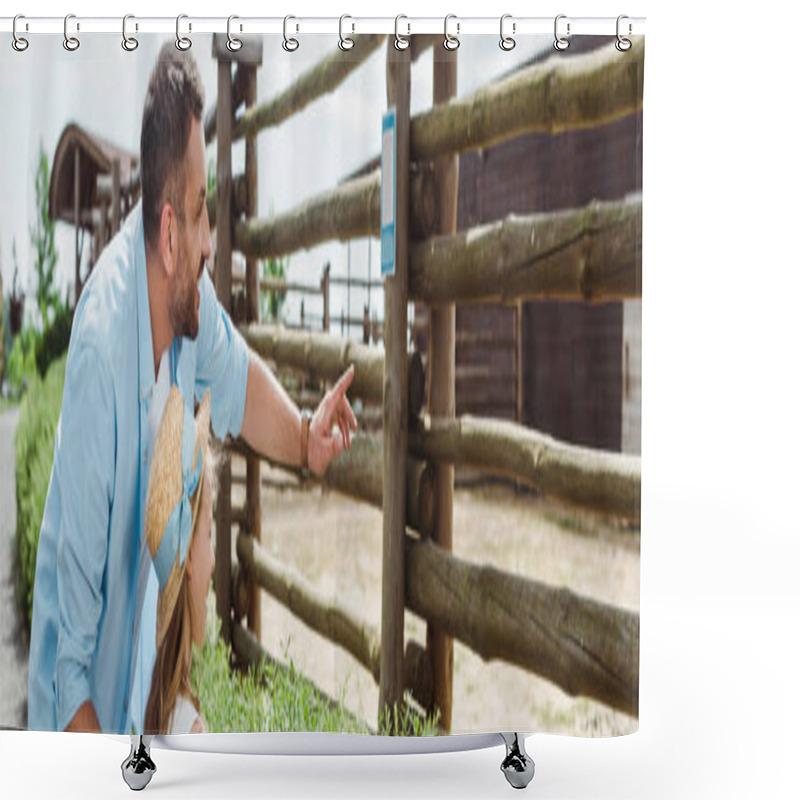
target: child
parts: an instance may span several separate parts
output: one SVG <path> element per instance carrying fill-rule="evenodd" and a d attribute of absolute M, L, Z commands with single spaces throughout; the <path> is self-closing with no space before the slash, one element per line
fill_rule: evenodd
<path fill-rule="evenodd" d="M 209 440 L 210 396 L 206 393 L 195 417 L 178 389 L 172 386 L 157 435 L 149 479 L 145 518 L 145 533 L 159 583 L 156 638 L 157 652 L 144 723 L 145 733 L 173 733 L 206 732 L 198 701 L 189 684 L 192 643 L 202 647 L 205 637 L 206 599 L 215 562 L 211 538 L 211 519 L 216 479 L 214 459 Z"/>

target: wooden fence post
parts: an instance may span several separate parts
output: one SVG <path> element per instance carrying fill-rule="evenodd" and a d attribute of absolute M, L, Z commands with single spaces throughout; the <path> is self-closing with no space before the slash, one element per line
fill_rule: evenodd
<path fill-rule="evenodd" d="M 112 225 L 111 236 L 113 237 L 120 230 L 121 209 L 120 162 L 120 158 L 114 158 L 112 162 Z"/>
<path fill-rule="evenodd" d="M 249 455 L 246 464 L 246 522 L 247 532 L 257 543 L 261 542 L 261 459 L 255 455 Z M 258 218 L 258 182 L 257 135 L 253 134 L 246 137 L 245 152 L 245 172 L 247 203 L 247 217 Z M 259 322 L 260 313 L 259 272 L 258 258 L 248 257 L 246 261 L 246 287 L 247 319 L 249 323 Z M 258 642 L 261 642 L 261 592 L 251 574 L 247 581 L 248 608 L 247 613 L 248 628 Z M 257 71 L 260 62 L 240 63 L 236 69 L 243 71 L 243 97 L 247 109 L 255 106 L 257 99 Z"/>
<path fill-rule="evenodd" d="M 324 266 L 323 275 L 321 281 L 321 290 L 323 298 L 323 323 L 322 328 L 325 333 L 329 333 L 330 323 L 330 261 Z"/>
<path fill-rule="evenodd" d="M 396 133 L 395 275 L 385 277 L 385 322 L 384 333 L 385 351 L 383 389 L 383 518 L 381 661 L 379 711 L 383 713 L 402 702 L 404 683 L 404 621 L 405 599 L 404 550 L 406 495 L 406 473 L 408 426 L 407 386 L 408 378 L 406 333 L 407 327 L 408 267 L 408 203 L 410 136 L 410 47 L 400 52 L 394 46 L 394 39 L 387 39 L 387 105 L 396 107 Z"/>
<path fill-rule="evenodd" d="M 76 308 L 82 289 L 80 271 L 80 250 L 79 246 L 81 221 L 80 220 L 80 194 L 81 190 L 80 183 L 80 148 L 76 146 L 74 158 L 74 214 L 75 236 L 75 295 L 74 300 Z"/>
<path fill-rule="evenodd" d="M 256 99 L 256 70 L 262 59 L 262 45 L 260 37 L 244 37 L 242 47 L 234 53 L 227 49 L 227 36 L 215 34 L 212 41 L 212 55 L 218 60 L 218 95 L 216 112 L 217 136 L 217 213 L 216 294 L 227 313 L 231 313 L 232 260 L 234 216 L 231 150 L 234 115 L 234 91 L 232 79 L 232 61 L 238 62 L 238 70 L 252 70 L 250 75 L 242 74 L 248 94 L 240 97 L 253 105 Z M 220 468 L 216 516 L 216 577 L 217 611 L 220 618 L 222 638 L 231 643 L 232 603 L 231 490 L 231 467 L 228 459 Z M 254 479 L 248 463 L 247 482 L 247 516 L 248 534 L 260 533 L 260 466 L 256 467 L 258 479 Z M 254 215 L 257 209 L 257 172 L 255 139 L 248 139 L 246 143 L 246 182 L 247 214 Z M 258 315 L 258 286 L 257 261 L 255 257 L 246 261 L 246 300 L 249 320 L 253 307 Z M 259 623 L 257 592 L 253 591 L 248 607 L 248 625 L 257 632 Z"/>
<path fill-rule="evenodd" d="M 233 120 L 231 67 L 231 61 L 224 56 L 225 47 L 218 48 L 215 37 L 214 53 L 218 58 L 217 145 L 217 245 L 215 275 L 217 297 L 224 308 L 230 313 L 231 305 L 232 239 L 233 231 L 232 204 L 231 136 Z M 216 572 L 215 577 L 217 609 L 221 625 L 221 634 L 225 642 L 230 643 L 231 639 L 232 576 L 231 523 L 231 475 L 230 460 L 225 460 L 219 471 L 219 487 L 216 512 Z"/>
<path fill-rule="evenodd" d="M 429 306 L 428 368 L 430 391 L 430 412 L 433 417 L 453 418 L 455 414 L 455 355 L 456 319 L 454 303 Z M 429 622 L 427 630 L 427 645 L 431 658 L 434 686 L 433 699 L 440 712 L 440 728 L 450 731 L 452 716 L 453 663 L 453 639 L 437 626 Z M 458 159 L 456 155 L 447 155 L 434 160 L 433 167 L 437 190 L 438 222 L 435 234 L 450 235 L 456 233 L 458 190 Z M 443 550 L 452 551 L 453 519 L 454 465 L 440 462 L 435 464 L 435 486 L 436 520 L 433 539 Z M 457 52 L 436 46 L 434 50 L 433 67 L 433 104 L 445 103 L 457 93 Z"/>

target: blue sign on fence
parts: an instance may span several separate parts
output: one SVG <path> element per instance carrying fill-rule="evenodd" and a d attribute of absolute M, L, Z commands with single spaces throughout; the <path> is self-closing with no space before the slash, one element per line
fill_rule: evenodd
<path fill-rule="evenodd" d="M 396 149 L 396 110 L 393 106 L 383 115 L 382 122 L 381 192 L 381 276 L 394 275 L 395 271 L 395 247 Z"/>

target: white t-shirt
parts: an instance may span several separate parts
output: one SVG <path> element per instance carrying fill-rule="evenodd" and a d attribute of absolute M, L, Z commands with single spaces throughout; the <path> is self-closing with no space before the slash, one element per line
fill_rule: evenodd
<path fill-rule="evenodd" d="M 179 692 L 167 734 L 187 734 L 192 732 L 192 728 L 196 720 L 199 721 L 202 730 L 205 731 L 205 727 L 195 707 L 190 699 Z"/>
<path fill-rule="evenodd" d="M 145 686 L 149 686 L 153 663 L 145 663 L 144 658 L 145 649 L 138 646 L 138 634 L 141 624 L 141 617 L 146 595 L 152 595 L 152 602 L 147 606 L 154 609 L 158 587 L 146 538 L 142 529 L 139 544 L 139 559 L 140 567 L 137 588 L 137 601 L 134 630 L 134 648 L 131 666 L 131 696 L 140 696 L 140 708 L 146 708 L 148 698 L 143 696 Z M 149 474 L 149 466 L 155 447 L 156 438 L 171 386 L 170 376 L 172 371 L 171 360 L 171 348 L 166 348 L 161 356 L 157 378 L 148 402 L 146 455 L 147 463 L 147 474 Z M 155 635 L 155 624 L 148 626 Z M 151 655 L 155 656 L 154 646 Z"/>

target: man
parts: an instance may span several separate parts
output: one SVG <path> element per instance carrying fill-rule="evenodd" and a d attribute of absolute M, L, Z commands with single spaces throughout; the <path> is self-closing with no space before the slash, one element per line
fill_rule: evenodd
<path fill-rule="evenodd" d="M 206 171 L 202 122 L 203 90 L 194 60 L 168 43 L 162 48 L 148 87 L 141 132 L 141 201 L 102 255 L 83 292 L 74 317 L 54 459 L 38 548 L 29 667 L 29 729 L 140 732 L 155 652 L 156 583 L 142 531 L 150 455 L 170 384 L 177 384 L 186 398 L 211 392 L 211 425 L 217 437 L 240 435 L 258 452 L 285 464 L 306 466 L 318 476 L 349 443 L 356 421 L 345 394 L 354 374 L 351 366 L 310 417 L 301 415 L 269 370 L 249 350 L 218 302 L 204 266 L 212 250 L 206 205 Z"/>

